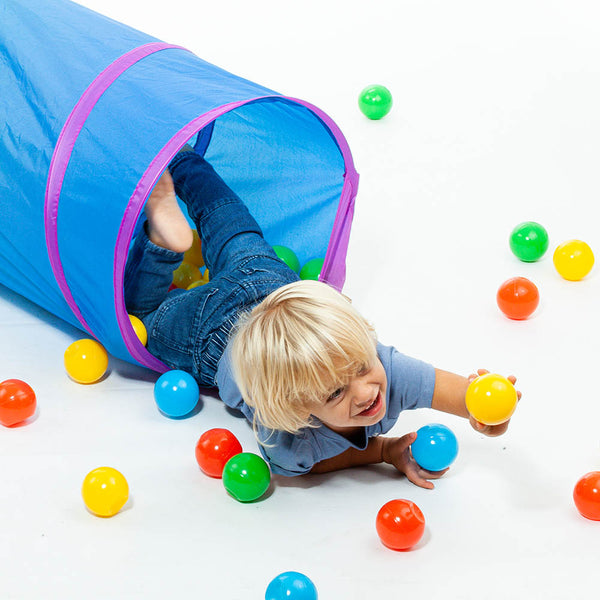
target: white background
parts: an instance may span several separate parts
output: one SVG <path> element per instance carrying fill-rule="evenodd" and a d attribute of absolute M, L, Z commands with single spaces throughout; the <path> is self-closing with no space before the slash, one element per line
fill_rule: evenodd
<path fill-rule="evenodd" d="M 465 0 L 302 1 L 171 0 L 161 6 L 143 0 L 89 0 L 84 4 L 163 40 L 181 44 L 212 63 L 285 94 L 306 99 L 329 113 L 349 139 L 361 181 L 348 258 L 347 294 L 376 327 L 382 341 L 443 368 L 467 375 L 480 367 L 516 376 L 524 397 L 505 437 L 485 439 L 461 419 L 424 410 L 402 415 L 392 433 L 400 435 L 429 422 L 443 422 L 454 430 L 461 446 L 457 462 L 432 492 L 418 488 L 383 465 L 302 479 L 275 478 L 268 498 L 246 506 L 227 496 L 220 481 L 204 477 L 195 463 L 194 446 L 202 431 L 217 426 L 232 429 L 247 451 L 258 451 L 247 423 L 229 414 L 216 396 L 203 397 L 201 410 L 189 419 L 168 420 L 154 406 L 152 373 L 112 359 L 110 376 L 97 385 L 81 386 L 67 378 L 62 353 L 81 333 L 0 287 L 0 379 L 24 378 L 37 392 L 39 410 L 33 422 L 19 428 L 0 428 L 0 597 L 4 599 L 261 599 L 270 580 L 281 571 L 298 570 L 313 578 L 322 600 L 347 600 L 379 597 L 425 599 L 596 598 L 600 524 L 580 517 L 572 502 L 573 485 L 586 472 L 600 469 L 598 363 L 600 278 L 597 268 L 581 283 L 563 281 L 554 270 L 550 254 L 559 242 L 578 237 L 600 252 L 598 212 L 600 141 L 600 10 L 595 2 L 511 0 L 496 3 Z M 391 498 L 408 498 L 418 503 L 427 520 L 426 535 L 412 552 L 389 551 L 378 540 L 373 522 L 380 507 Z M 101 464 L 118 468 L 128 479 L 132 496 L 122 512 L 110 520 L 93 517 L 83 506 L 79 489 L 86 473 Z M 494 296 L 501 282 L 518 274 L 532 279 L 540 288 L 541 306 L 527 322 L 510 322 L 497 309 Z M 520 263 L 508 250 L 508 235 L 523 220 L 537 220 L 549 230 L 551 247 L 546 258 L 535 264 Z M 392 114 L 378 123 L 367 120 L 357 109 L 357 93 L 370 83 L 386 84 L 395 96 Z"/>

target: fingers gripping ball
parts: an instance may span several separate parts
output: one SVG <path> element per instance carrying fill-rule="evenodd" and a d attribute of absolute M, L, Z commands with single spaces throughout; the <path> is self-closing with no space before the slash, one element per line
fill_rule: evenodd
<path fill-rule="evenodd" d="M 147 332 L 145 327 L 142 321 L 137 317 L 133 315 L 129 315 L 130 322 L 136 334 L 142 345 L 146 346 L 147 342 Z"/>
<path fill-rule="evenodd" d="M 469 413 L 478 421 L 486 425 L 497 425 L 508 421 L 516 409 L 518 398 L 514 385 L 506 378 L 497 374 L 488 373 L 478 377 L 469 385 L 466 394 L 466 406 Z"/>
<path fill-rule="evenodd" d="M 358 102 L 361 112 L 367 117 L 372 120 L 378 120 L 384 117 L 390 112 L 393 102 L 391 93 L 384 85 L 370 85 L 362 90 L 359 96 Z"/>
<path fill-rule="evenodd" d="M 376 518 L 376 529 L 382 543 L 387 547 L 394 550 L 405 550 L 411 548 L 419 542 L 424 532 L 425 526 L 425 519 L 419 507 L 411 501 L 402 499 L 388 501 L 379 511 Z"/>
<path fill-rule="evenodd" d="M 108 356 L 106 351 L 100 343 L 91 339 L 81 339 L 71 344 L 64 353 L 64 362 L 67 373 L 73 380 L 79 383 L 86 384 L 94 383 L 101 379 L 105 373 L 108 367 Z"/>
<path fill-rule="evenodd" d="M 200 393 L 198 384 L 194 378 L 186 372 L 181 370 L 170 370 L 159 377 L 154 386 L 154 394 L 155 400 L 160 411 L 169 417 L 181 417 L 186 415 L 194 409 L 198 402 Z"/>
<path fill-rule="evenodd" d="M 233 433 L 226 429 L 216 428 L 207 431 L 202 434 L 196 445 L 195 454 L 198 464 L 203 472 L 212 477 L 221 478 L 225 465 L 229 459 L 238 454 L 242 453 L 242 447 L 240 443 Z"/>
<path fill-rule="evenodd" d="M 516 320 L 523 320 L 528 318 L 536 309 L 539 304 L 539 291 L 535 284 L 526 278 L 522 277 L 516 277 L 508 280 L 503 283 L 498 290 L 497 295 L 497 303 L 499 308 L 508 318 Z"/>
<path fill-rule="evenodd" d="M 5 426 L 9 427 L 22 422 L 34 415 L 36 408 L 36 396 L 34 390 L 26 383 L 17 379 L 10 379 L 0 383 L 0 423 Z"/>
<path fill-rule="evenodd" d="M 317 590 L 313 582 L 305 575 L 299 572 L 289 571 L 280 574 L 271 581 L 267 588 L 265 595 L 265 600 L 318 600 Z"/>
<path fill-rule="evenodd" d="M 533 262 L 538 260 L 544 255 L 548 248 L 549 243 L 548 234 L 545 228 L 538 223 L 532 221 L 529 221 L 518 224 L 512 231 L 509 239 L 509 243 L 511 250 L 515 256 L 524 262 Z"/>
<path fill-rule="evenodd" d="M 553 261 L 556 269 L 563 278 L 570 281 L 578 281 L 584 278 L 592 269 L 595 261 L 593 252 L 588 244 L 579 240 L 570 240 L 558 246 L 555 251 L 553 257 Z"/>
<path fill-rule="evenodd" d="M 223 484 L 228 493 L 241 502 L 250 502 L 259 498 L 267 491 L 270 483 L 270 471 L 265 461 L 258 455 L 251 453 L 240 453 L 228 460 L 222 472 Z"/>
<path fill-rule="evenodd" d="M 600 521 L 600 471 L 595 471 L 587 474 L 579 479 L 574 489 L 573 498 L 576 506 L 581 515 L 590 520 Z"/>
<path fill-rule="evenodd" d="M 430 424 L 420 428 L 417 432 L 417 437 L 411 446 L 412 455 L 416 462 L 424 469 L 431 471 L 440 471 L 445 469 L 453 463 L 458 453 L 458 444 L 457 439 L 453 432 L 447 427 L 441 424 Z"/>
<path fill-rule="evenodd" d="M 111 517 L 118 513 L 128 500 L 129 494 L 129 487 L 126 479 L 120 472 L 113 468 L 109 467 L 100 467 L 87 474 L 82 485 L 82 496 L 85 504 L 90 511 L 96 515 L 102 517 Z"/>

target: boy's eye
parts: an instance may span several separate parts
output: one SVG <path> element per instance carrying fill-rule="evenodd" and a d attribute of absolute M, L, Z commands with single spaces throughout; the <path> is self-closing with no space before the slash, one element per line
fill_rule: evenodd
<path fill-rule="evenodd" d="M 344 390 L 344 388 L 339 388 L 333 392 L 328 398 L 328 401 L 331 401 L 336 399 L 340 397 L 342 394 Z"/>

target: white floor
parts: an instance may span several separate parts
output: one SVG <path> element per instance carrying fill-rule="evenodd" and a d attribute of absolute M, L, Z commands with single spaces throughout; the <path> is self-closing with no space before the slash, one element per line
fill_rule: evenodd
<path fill-rule="evenodd" d="M 0 286 L 0 379 L 23 378 L 36 390 L 40 409 L 27 426 L 0 430 L 0 599 L 261 599 L 271 578 L 285 570 L 299 570 L 313 579 L 323 600 L 375 598 L 452 599 L 554 599 L 596 597 L 600 525 L 579 516 L 570 497 L 577 478 L 600 467 L 600 392 L 598 387 L 600 267 L 579 284 L 560 279 L 550 259 L 555 245 L 570 238 L 584 239 L 600 254 L 600 224 L 598 219 L 600 136 L 600 8 L 592 2 L 509 0 L 499 3 L 464 0 L 305 1 L 301 2 L 172 0 L 161 7 L 143 0 L 86 0 L 85 4 L 164 40 L 184 45 L 209 61 L 286 94 L 307 99 L 331 114 L 348 138 L 362 179 L 348 258 L 347 293 L 376 326 L 382 341 L 446 369 L 468 375 L 479 367 L 516 376 L 524 397 L 507 434 L 500 439 L 485 439 L 460 419 L 424 410 L 402 415 L 393 433 L 401 434 L 433 421 L 448 424 L 458 436 L 461 450 L 454 466 L 432 491 L 420 490 L 387 468 L 375 467 L 304 479 L 275 479 L 270 495 L 259 503 L 241 505 L 226 494 L 220 481 L 204 477 L 195 463 L 194 446 L 202 431 L 215 426 L 231 428 L 249 452 L 258 450 L 247 423 L 229 414 L 217 397 L 204 396 L 201 410 L 191 418 L 172 421 L 160 415 L 153 402 L 153 374 L 113 360 L 109 377 L 95 386 L 80 386 L 67 378 L 61 361 L 64 349 L 81 334 Z M 427 527 L 423 540 L 413 551 L 396 553 L 381 546 L 373 526 L 378 509 L 392 498 L 413 499 L 426 515 Z M 98 519 L 85 510 L 79 491 L 85 473 L 102 464 L 120 469 L 129 481 L 132 496 L 125 509 L 113 519 Z M 540 288 L 541 306 L 527 322 L 510 322 L 497 310 L 494 294 L 502 281 L 518 274 L 531 278 Z M 515 224 L 532 219 L 548 228 L 552 248 L 540 263 L 522 264 L 508 252 L 508 235 Z M 396 102 L 390 116 L 371 123 L 358 111 L 356 98 L 362 87 L 375 82 L 389 86 Z"/>

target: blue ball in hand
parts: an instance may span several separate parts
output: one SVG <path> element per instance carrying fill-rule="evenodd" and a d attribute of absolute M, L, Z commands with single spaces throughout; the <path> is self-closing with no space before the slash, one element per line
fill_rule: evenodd
<path fill-rule="evenodd" d="M 412 454 L 416 462 L 424 469 L 431 471 L 440 471 L 451 465 L 454 461 L 458 453 L 458 444 L 457 439 L 453 432 L 447 427 L 441 424 L 430 424 L 420 428 L 417 432 L 417 437 L 411 446 Z"/>

